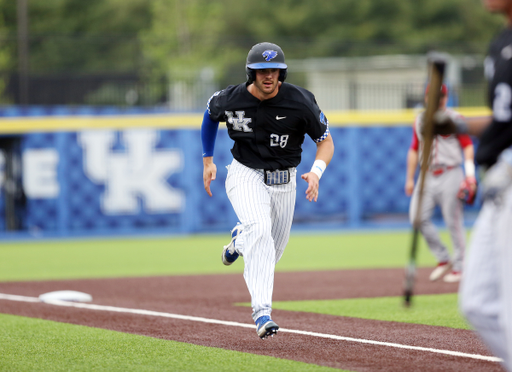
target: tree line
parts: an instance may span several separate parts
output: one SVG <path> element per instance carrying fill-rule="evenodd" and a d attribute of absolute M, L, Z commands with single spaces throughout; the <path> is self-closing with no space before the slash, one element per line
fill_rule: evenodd
<path fill-rule="evenodd" d="M 478 0 L 205 0 L 28 0 L 28 14 L 29 66 L 31 74 L 137 73 L 146 79 L 173 78 L 197 74 L 204 66 L 214 70 L 216 79 L 225 79 L 243 64 L 249 48 L 257 42 L 270 41 L 281 45 L 288 58 L 294 58 L 378 55 L 395 53 L 418 54 L 434 49 L 452 53 L 485 53 L 487 43 L 503 25 L 501 18 L 488 14 Z M 18 71 L 17 11 L 18 0 L 0 0 L 0 71 Z"/>

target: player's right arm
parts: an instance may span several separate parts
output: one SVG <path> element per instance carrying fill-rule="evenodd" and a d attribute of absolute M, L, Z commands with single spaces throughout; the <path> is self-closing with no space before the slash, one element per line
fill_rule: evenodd
<path fill-rule="evenodd" d="M 404 190 L 406 195 L 408 196 L 412 195 L 414 188 L 415 183 L 414 182 L 414 178 L 418 162 L 419 157 L 418 153 L 419 145 L 419 141 L 416 130 L 416 124 L 413 127 L 413 137 L 408 151 L 406 165 L 406 178 Z"/>
<path fill-rule="evenodd" d="M 203 177 L 204 187 L 206 191 L 211 198 L 212 194 L 210 187 L 212 181 L 216 179 L 216 174 L 217 170 L 216 166 L 213 162 L 213 156 L 211 157 L 203 157 Z"/>
<path fill-rule="evenodd" d="M 201 129 L 201 136 L 203 152 L 203 177 L 204 187 L 209 196 L 211 197 L 212 193 L 210 188 L 211 182 L 216 179 L 217 168 L 213 160 L 214 147 L 219 124 L 219 122 L 211 119 L 211 118 L 207 109 L 204 114 Z"/>
<path fill-rule="evenodd" d="M 405 192 L 407 196 L 411 196 L 413 192 L 414 188 L 414 177 L 418 163 L 418 152 L 411 148 L 409 148 L 407 156 L 406 180 L 405 185 Z"/>

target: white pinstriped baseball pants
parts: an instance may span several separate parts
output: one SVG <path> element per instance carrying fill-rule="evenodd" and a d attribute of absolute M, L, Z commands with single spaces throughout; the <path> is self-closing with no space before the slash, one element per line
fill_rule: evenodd
<path fill-rule="evenodd" d="M 252 316 L 254 320 L 264 315 L 271 316 L 275 265 L 280 259 L 288 242 L 294 213 L 296 194 L 296 168 L 290 168 L 290 183 L 282 185 L 268 186 L 264 183 L 263 170 L 253 169 L 245 166 L 234 159 L 229 167 L 226 182 L 226 189 L 228 197 L 243 228 L 242 232 L 237 239 L 235 248 L 244 257 L 244 278 L 251 296 Z"/>
<path fill-rule="evenodd" d="M 504 364 L 508 371 L 512 371 L 512 187 L 508 188 L 503 202 L 497 205 L 492 201 L 485 201 L 475 224 L 472 234 L 468 257 L 465 263 L 462 280 L 459 291 L 459 303 L 461 310 L 469 322 L 475 329 L 493 353 L 504 360 Z"/>

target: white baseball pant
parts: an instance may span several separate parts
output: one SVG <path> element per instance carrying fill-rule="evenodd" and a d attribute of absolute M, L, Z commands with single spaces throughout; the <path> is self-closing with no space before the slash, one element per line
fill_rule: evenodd
<path fill-rule="evenodd" d="M 508 188 L 502 203 L 495 203 L 491 200 L 485 201 L 475 224 L 471 239 L 468 258 L 466 262 L 459 293 L 459 303 L 461 310 L 467 319 L 493 353 L 504 360 L 504 366 L 508 371 L 512 371 L 512 188 Z"/>
<path fill-rule="evenodd" d="M 249 168 L 234 159 L 228 167 L 228 173 L 226 181 L 226 189 L 228 197 L 241 224 L 243 229 L 235 243 L 235 247 L 244 259 L 244 278 L 251 296 L 251 303 L 253 311 L 252 317 L 255 320 L 264 315 L 271 316 L 275 265 L 280 259 L 288 242 L 293 219 L 296 195 L 296 168 L 290 168 L 290 183 L 281 185 L 267 186 L 264 182 L 264 170 Z"/>
<path fill-rule="evenodd" d="M 463 215 L 463 203 L 457 196 L 460 184 L 464 177 L 462 168 L 458 167 L 453 169 L 446 171 L 441 175 L 435 176 L 430 172 L 426 175 L 420 216 L 421 223 L 420 230 L 425 239 L 430 250 L 436 258 L 438 262 L 446 262 L 450 261 L 453 265 L 453 271 L 462 271 L 466 242 Z M 437 228 L 431 220 L 436 205 L 440 205 L 445 224 L 449 231 L 453 247 L 453 257 L 451 257 L 448 249 L 441 240 Z M 419 185 L 417 184 L 414 190 L 411 202 L 409 216 L 412 224 L 416 215 L 419 196 Z"/>

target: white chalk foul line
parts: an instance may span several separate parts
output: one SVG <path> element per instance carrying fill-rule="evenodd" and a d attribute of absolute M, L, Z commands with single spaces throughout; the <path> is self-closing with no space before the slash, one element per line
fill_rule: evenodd
<path fill-rule="evenodd" d="M 242 323 L 212 319 L 161 312 L 139 309 L 133 309 L 74 302 L 51 300 L 44 303 L 59 306 L 70 307 L 94 310 L 153 316 L 191 321 L 255 329 L 255 325 Z M 446 350 L 422 347 L 370 340 L 347 337 L 335 335 L 304 331 L 280 328 L 278 332 L 284 332 L 336 340 L 392 347 L 410 350 L 423 351 L 441 354 L 481 360 L 493 362 L 502 362 L 502 358 Z M 30 297 L 0 293 L 0 300 L 5 300 L 25 302 L 42 302 L 36 297 Z"/>

